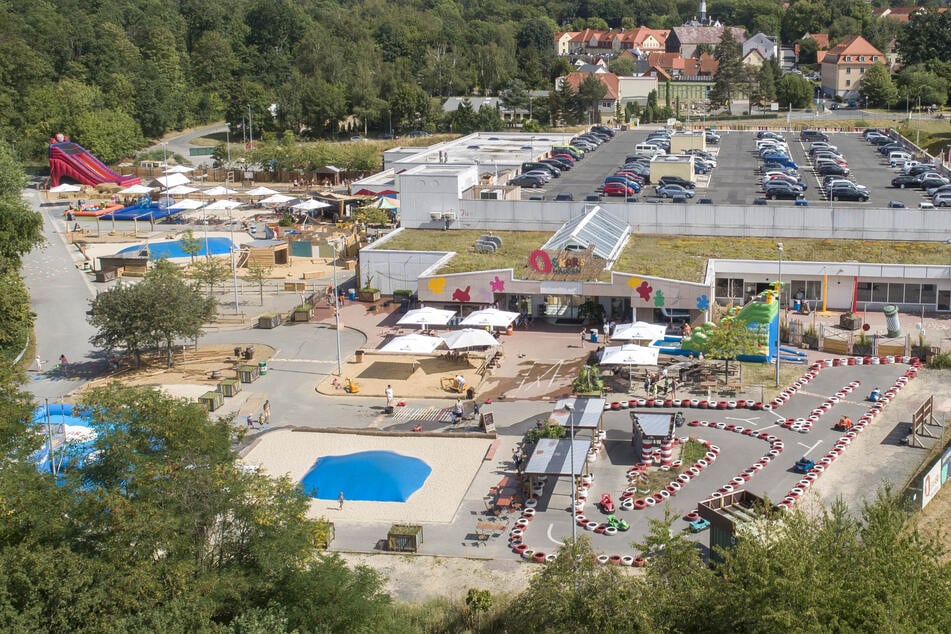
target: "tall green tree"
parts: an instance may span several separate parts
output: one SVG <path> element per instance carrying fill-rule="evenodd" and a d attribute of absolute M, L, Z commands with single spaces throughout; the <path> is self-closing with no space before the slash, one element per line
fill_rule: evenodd
<path fill-rule="evenodd" d="M 577 93 L 580 103 L 583 104 L 584 110 L 590 117 L 590 121 L 594 123 L 600 123 L 600 103 L 607 93 L 607 87 L 599 80 L 595 74 L 588 74 L 579 85 Z"/>
<path fill-rule="evenodd" d="M 794 108 L 806 108 L 811 104 L 814 96 L 814 87 L 812 83 L 803 76 L 794 74 L 785 74 L 779 81 L 777 87 L 777 97 L 781 110 L 790 107 Z"/>
<path fill-rule="evenodd" d="M 761 324 L 756 328 L 751 328 L 748 323 L 734 316 L 725 316 L 716 327 L 710 330 L 706 358 L 724 360 L 724 373 L 728 376 L 730 362 L 736 360 L 738 356 L 757 354 L 762 343 L 766 343 L 764 337 L 765 324 Z"/>
<path fill-rule="evenodd" d="M 867 69 L 860 84 L 860 94 L 872 105 L 889 108 L 897 102 L 899 94 L 898 89 L 892 80 L 891 76 L 883 64 L 877 62 Z"/>
<path fill-rule="evenodd" d="M 710 93 L 710 101 L 724 105 L 730 109 L 733 100 L 741 93 L 741 84 L 745 81 L 746 74 L 741 60 L 742 52 L 742 47 L 736 39 L 731 29 L 725 28 L 720 42 L 715 51 L 714 56 L 718 63 L 717 70 L 714 77 L 714 85 Z"/>

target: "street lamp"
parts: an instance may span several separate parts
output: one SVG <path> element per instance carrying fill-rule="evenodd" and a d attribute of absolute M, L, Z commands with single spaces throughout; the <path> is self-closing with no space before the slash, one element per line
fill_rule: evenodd
<path fill-rule="evenodd" d="M 233 277 L 234 298 L 235 312 L 237 316 L 240 312 L 239 306 L 238 287 L 237 264 L 236 257 L 237 247 L 234 241 L 234 223 L 232 211 L 229 209 L 230 242 L 231 262 Z M 207 242 L 206 244 L 206 251 L 207 249 Z"/>
<path fill-rule="evenodd" d="M 917 103 L 918 113 L 916 125 L 916 147 L 920 147 L 920 132 L 921 110 L 921 102 L 920 89 L 917 98 Z"/>
<path fill-rule="evenodd" d="M 575 506 L 576 492 L 575 469 L 574 434 L 574 406 L 570 403 L 566 403 L 565 408 L 569 414 L 568 419 L 569 423 L 570 435 L 569 460 L 571 475 L 570 479 L 571 485 L 571 493 L 572 537 L 573 547 L 577 540 L 577 523 L 575 520 Z"/>
<path fill-rule="evenodd" d="M 778 257 L 777 299 L 777 306 L 778 310 L 776 334 L 775 367 L 775 383 L 776 387 L 780 387 L 780 350 L 781 336 L 780 332 L 781 310 L 781 296 L 782 274 L 782 259 L 784 250 L 782 242 L 777 243 Z"/>
<path fill-rule="evenodd" d="M 337 359 L 337 372 L 338 376 L 342 376 L 342 357 L 340 332 L 339 307 L 339 292 L 337 287 L 336 268 L 338 241 L 328 241 L 333 250 L 332 277 L 332 281 L 334 297 L 335 319 Z"/>

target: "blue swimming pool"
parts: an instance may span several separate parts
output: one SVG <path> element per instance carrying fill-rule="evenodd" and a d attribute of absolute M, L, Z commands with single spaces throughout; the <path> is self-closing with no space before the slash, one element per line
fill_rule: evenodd
<path fill-rule="evenodd" d="M 417 490 L 422 487 L 432 470 L 428 464 L 418 458 L 406 456 L 390 451 L 368 451 L 344 455 L 320 457 L 302 480 L 305 493 L 316 499 L 336 500 L 342 491 L 346 500 L 404 502 Z"/>
<path fill-rule="evenodd" d="M 181 240 L 149 242 L 148 247 L 151 260 L 163 259 L 184 258 L 191 257 L 183 250 L 183 244 Z M 221 255 L 229 253 L 232 247 L 231 239 L 224 237 L 210 237 L 206 239 L 196 235 L 200 239 L 201 249 L 197 256 L 212 255 Z M 122 249 L 118 253 L 128 253 L 142 251 L 146 246 L 142 244 Z"/>

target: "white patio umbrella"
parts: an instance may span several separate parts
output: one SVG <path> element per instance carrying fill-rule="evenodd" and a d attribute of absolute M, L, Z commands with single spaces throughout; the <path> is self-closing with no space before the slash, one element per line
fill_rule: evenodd
<path fill-rule="evenodd" d="M 651 324 L 643 321 L 639 321 L 631 324 L 618 324 L 609 338 L 615 340 L 643 340 L 652 341 L 658 339 L 662 339 L 666 333 L 666 325 L 662 324 Z"/>
<path fill-rule="evenodd" d="M 425 307 L 408 311 L 397 323 L 403 325 L 418 325 L 422 326 L 431 325 L 445 325 L 456 315 L 456 311 L 438 309 L 430 307 Z"/>
<path fill-rule="evenodd" d="M 187 166 L 181 165 L 176 165 L 166 169 L 164 173 L 171 174 L 183 174 L 192 172 L 195 168 Z"/>
<path fill-rule="evenodd" d="M 659 352 L 659 348 L 645 346 L 641 346 L 634 344 L 627 344 L 620 346 L 613 346 L 607 347 L 603 350 L 599 364 L 602 365 L 625 365 L 629 366 L 638 365 L 656 365 L 658 360 Z"/>
<path fill-rule="evenodd" d="M 201 201 L 185 198 L 170 206 L 169 209 L 174 210 L 194 210 L 202 207 L 207 204 Z"/>
<path fill-rule="evenodd" d="M 230 210 L 242 206 L 243 203 L 237 201 L 225 199 L 227 200 L 218 200 L 206 205 L 205 210 L 212 211 Z"/>
<path fill-rule="evenodd" d="M 414 333 L 407 335 L 399 336 L 394 338 L 379 349 L 381 352 L 396 353 L 423 354 L 428 354 L 433 352 L 439 347 L 444 345 L 445 341 L 439 337 L 426 336 Z"/>
<path fill-rule="evenodd" d="M 198 188 L 193 187 L 186 185 L 177 185 L 166 190 L 165 194 L 174 196 L 181 195 L 187 195 L 199 191 Z"/>
<path fill-rule="evenodd" d="M 153 183 L 164 189 L 188 183 L 191 180 L 183 174 L 178 173 L 175 173 L 153 179 Z"/>
<path fill-rule="evenodd" d="M 459 323 L 463 326 L 473 326 L 499 328 L 505 328 L 514 322 L 517 318 L 519 314 L 515 312 L 504 311 L 493 308 L 489 308 L 472 312 Z"/>
<path fill-rule="evenodd" d="M 77 185 L 63 183 L 54 187 L 53 187 L 48 190 L 51 193 L 72 193 L 81 191 L 81 187 Z"/>
<path fill-rule="evenodd" d="M 139 195 L 146 194 L 154 190 L 155 188 L 139 184 L 136 184 L 118 191 L 118 194 L 129 195 Z"/>
<path fill-rule="evenodd" d="M 445 333 L 439 336 L 446 342 L 447 347 L 451 349 L 496 346 L 500 344 L 491 333 L 483 329 L 466 328 Z"/>
<path fill-rule="evenodd" d="M 330 207 L 331 205 L 325 202 L 313 199 L 309 199 L 292 206 L 293 209 L 295 209 L 307 211 L 322 208 Z"/>
<path fill-rule="evenodd" d="M 291 196 L 276 193 L 258 201 L 258 203 L 267 205 L 272 204 L 283 204 L 297 199 Z"/>
<path fill-rule="evenodd" d="M 225 196 L 230 196 L 238 194 L 240 192 L 228 188 L 223 186 L 216 186 L 205 190 L 204 189 L 201 193 L 206 196 L 212 197 Z"/>
<path fill-rule="evenodd" d="M 244 194 L 252 197 L 256 197 L 261 196 L 261 197 L 274 195 L 279 193 L 277 191 L 264 186 L 260 186 L 249 190 Z"/>

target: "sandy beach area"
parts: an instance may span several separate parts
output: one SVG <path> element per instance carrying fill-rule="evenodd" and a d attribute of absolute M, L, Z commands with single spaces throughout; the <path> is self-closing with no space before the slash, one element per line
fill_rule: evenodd
<path fill-rule="evenodd" d="M 386 436 L 332 433 L 309 430 L 294 430 L 285 428 L 262 434 L 242 455 L 242 463 L 257 466 L 265 473 L 274 476 L 286 475 L 298 483 L 321 456 L 341 455 L 372 450 L 388 450 L 423 460 L 433 469 L 422 487 L 405 502 L 347 501 L 340 511 L 336 500 L 312 500 L 310 512 L 312 517 L 326 517 L 333 520 L 386 522 L 447 523 L 451 521 L 483 460 L 491 440 L 474 438 L 443 438 L 423 436 Z"/>

